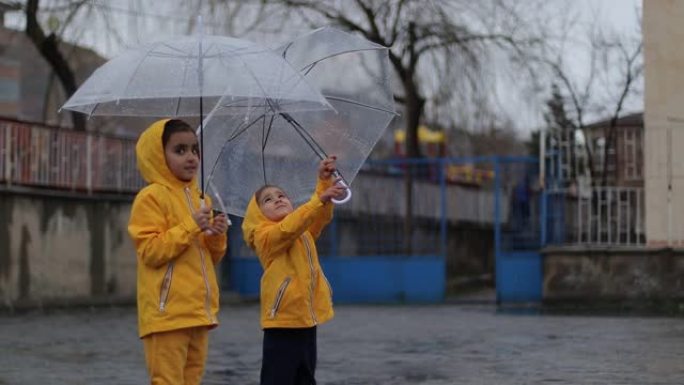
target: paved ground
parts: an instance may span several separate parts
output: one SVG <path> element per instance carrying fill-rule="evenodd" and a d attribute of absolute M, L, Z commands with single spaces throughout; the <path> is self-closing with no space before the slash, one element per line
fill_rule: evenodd
<path fill-rule="evenodd" d="M 320 384 L 338 385 L 411 384 L 487 384 L 573 384 L 577 385 L 598 384 L 684 384 L 684 323 L 681 318 L 581 316 L 555 316 L 503 313 L 491 305 L 442 305 L 438 306 L 338 306 L 336 319 L 319 328 L 319 363 L 317 377 Z M 27 314 L 16 316 L 0 316 L 0 385 L 145 384 L 146 380 L 141 343 L 136 337 L 135 308 L 100 309 Z M 258 308 L 254 305 L 224 307 L 221 314 L 222 325 L 211 333 L 211 349 L 204 384 L 257 384 L 260 364 L 261 332 L 257 326 Z"/>

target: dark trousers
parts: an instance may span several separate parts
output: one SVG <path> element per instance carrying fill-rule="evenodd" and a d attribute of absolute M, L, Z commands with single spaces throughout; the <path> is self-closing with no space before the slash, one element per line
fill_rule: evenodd
<path fill-rule="evenodd" d="M 261 376 L 261 385 L 316 385 L 315 373 L 317 354 L 316 327 L 310 328 L 269 328 L 264 330 Z"/>

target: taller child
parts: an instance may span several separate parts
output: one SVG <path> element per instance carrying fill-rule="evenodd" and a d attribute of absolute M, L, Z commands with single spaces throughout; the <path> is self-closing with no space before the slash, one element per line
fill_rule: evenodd
<path fill-rule="evenodd" d="M 185 122 L 173 119 L 156 121 L 142 133 L 136 145 L 138 167 L 143 177 L 149 184 L 137 194 L 132 207 L 128 230 L 137 251 L 137 299 L 139 335 L 143 342 L 146 362 L 152 385 L 199 385 L 203 376 L 208 347 L 208 330 L 218 325 L 219 292 L 216 278 L 215 267 L 225 253 L 227 245 L 227 217 L 223 214 L 211 218 L 211 203 L 201 204 L 196 174 L 200 164 L 198 142 L 194 130 Z"/>

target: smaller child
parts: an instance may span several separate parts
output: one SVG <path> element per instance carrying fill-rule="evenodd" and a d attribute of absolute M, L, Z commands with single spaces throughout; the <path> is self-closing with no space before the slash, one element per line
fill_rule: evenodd
<path fill-rule="evenodd" d="M 346 195 L 346 187 L 335 184 L 332 174 L 335 169 L 335 157 L 328 157 L 320 162 L 318 170 L 318 180 L 315 191 L 310 200 L 295 210 L 287 195 L 279 187 L 267 185 L 257 190 L 248 205 L 242 227 L 245 241 L 257 254 L 263 269 L 260 292 L 261 314 L 261 325 L 264 330 L 261 375 L 261 385 L 290 384 L 315 384 L 315 373 L 317 354 L 316 326 L 333 318 L 332 290 L 319 264 L 315 241 L 332 218 L 333 206 L 331 199 L 340 199 Z"/>
<path fill-rule="evenodd" d="M 139 171 L 149 184 L 137 194 L 132 207 L 128 229 L 137 251 L 137 299 L 139 335 L 143 342 L 146 362 L 152 384 L 173 384 L 200 385 L 203 375 L 208 348 L 208 330 L 218 325 L 219 292 L 214 268 L 224 255 L 227 247 L 227 218 L 224 214 L 211 218 L 211 203 L 203 205 L 200 201 L 200 192 L 197 186 L 196 174 L 200 164 L 198 141 L 194 130 L 182 120 L 161 120 L 154 123 L 142 133 L 136 145 L 136 153 Z"/>

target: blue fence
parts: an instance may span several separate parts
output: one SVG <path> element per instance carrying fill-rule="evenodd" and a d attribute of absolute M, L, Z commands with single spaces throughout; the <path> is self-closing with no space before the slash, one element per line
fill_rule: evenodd
<path fill-rule="evenodd" d="M 529 159 L 482 157 L 382 161 L 368 162 L 353 182 L 354 198 L 346 205 L 337 206 L 334 219 L 317 243 L 322 266 L 334 289 L 334 300 L 339 303 L 440 302 L 444 299 L 448 276 L 462 265 L 456 265 L 448 272 L 447 261 L 462 259 L 456 232 L 464 226 L 485 234 L 494 232 L 496 218 L 527 221 L 536 216 L 536 207 L 511 195 L 521 175 L 531 181 L 534 176 L 514 171 L 514 164 L 522 163 L 520 170 L 528 170 Z M 258 297 L 261 268 L 256 257 L 244 244 L 240 230 L 240 218 L 234 218 L 230 233 L 230 257 L 223 276 L 228 287 L 246 297 Z M 537 234 L 522 232 L 510 232 L 510 227 L 502 226 L 497 245 L 512 247 Z M 505 163 L 504 167 L 495 179 L 496 168 Z M 407 189 L 407 176 L 412 178 L 411 190 Z M 409 191 L 412 197 L 410 205 L 407 199 Z M 497 195 L 496 186 L 503 192 Z"/>
<path fill-rule="evenodd" d="M 347 205 L 336 206 L 334 219 L 324 231 L 317 244 L 322 267 L 334 290 L 334 300 L 339 303 L 440 302 L 444 299 L 446 274 L 445 260 L 446 244 L 446 174 L 441 172 L 441 162 L 433 160 L 368 162 L 353 182 L 354 197 Z M 245 246 L 240 229 L 241 218 L 233 218 L 233 224 L 230 231 L 230 242 L 229 287 L 246 297 L 258 297 L 261 266 L 251 250 Z M 407 172 L 412 172 L 414 197 L 410 212 L 406 211 L 405 178 Z M 411 229 L 406 229 L 406 218 L 409 214 L 413 219 Z"/>

